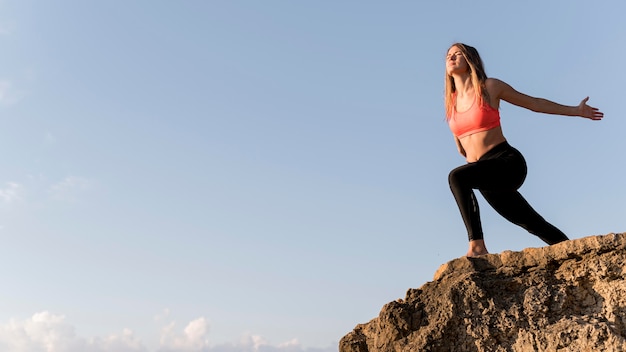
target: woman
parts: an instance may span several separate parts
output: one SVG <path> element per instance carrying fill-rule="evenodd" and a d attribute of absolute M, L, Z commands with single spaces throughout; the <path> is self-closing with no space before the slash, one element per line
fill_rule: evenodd
<path fill-rule="evenodd" d="M 526 163 L 521 153 L 508 144 L 502 132 L 498 108 L 501 100 L 537 112 L 560 115 L 579 116 L 593 120 L 601 120 L 604 114 L 597 109 L 587 105 L 588 97 L 582 100 L 578 106 L 565 106 L 544 99 L 532 97 L 519 92 L 503 81 L 493 78 L 487 78 L 482 61 L 476 49 L 468 45 L 456 43 L 449 48 L 446 58 L 445 103 L 447 120 L 454 136 L 459 153 L 466 158 L 468 163 L 451 171 L 449 175 L 449 183 L 468 232 L 469 242 L 468 257 L 488 254 L 484 241 L 477 202 L 473 189 L 478 189 L 487 201 L 498 213 L 511 222 L 520 226 L 551 245 L 569 239 L 565 234 L 542 218 L 526 201 L 518 191 L 526 176 Z"/>

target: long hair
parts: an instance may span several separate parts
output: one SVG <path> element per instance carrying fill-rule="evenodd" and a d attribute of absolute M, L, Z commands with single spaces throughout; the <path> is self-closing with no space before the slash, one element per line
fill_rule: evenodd
<path fill-rule="evenodd" d="M 451 45 L 449 49 L 453 47 L 457 47 L 467 62 L 469 66 L 471 81 L 478 100 L 479 106 L 483 105 L 485 100 L 488 100 L 488 94 L 485 88 L 485 82 L 487 78 L 482 60 L 478 52 L 474 47 L 461 43 L 456 43 Z M 445 73 L 445 106 L 447 119 L 450 118 L 455 107 L 456 97 L 456 89 L 453 77 Z"/>

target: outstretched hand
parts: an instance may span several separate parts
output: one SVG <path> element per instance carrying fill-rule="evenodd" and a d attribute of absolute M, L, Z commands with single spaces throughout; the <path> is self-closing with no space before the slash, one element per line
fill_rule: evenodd
<path fill-rule="evenodd" d="M 604 114 L 597 108 L 592 107 L 586 104 L 590 97 L 586 97 L 586 98 L 582 100 L 578 107 L 579 116 L 580 116 L 591 119 L 592 120 L 600 120 L 603 118 Z"/>

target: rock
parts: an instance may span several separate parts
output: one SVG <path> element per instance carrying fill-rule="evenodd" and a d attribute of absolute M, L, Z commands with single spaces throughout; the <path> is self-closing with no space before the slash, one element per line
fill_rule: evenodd
<path fill-rule="evenodd" d="M 339 344 L 339 352 L 399 352 L 436 351 L 449 352 L 550 351 L 563 352 L 604 351 L 626 351 L 626 286 L 624 266 L 626 259 L 626 233 L 612 233 L 604 236 L 593 236 L 539 248 L 529 248 L 520 252 L 506 251 L 500 254 L 490 254 L 474 258 L 459 258 L 442 265 L 434 275 L 434 280 L 417 289 L 408 289 L 405 298 L 384 305 L 379 316 L 364 324 L 357 325 L 354 330 L 342 338 Z"/>

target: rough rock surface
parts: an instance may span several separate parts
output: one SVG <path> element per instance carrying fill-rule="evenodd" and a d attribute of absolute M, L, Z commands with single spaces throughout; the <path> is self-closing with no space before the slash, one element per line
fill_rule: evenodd
<path fill-rule="evenodd" d="M 434 280 L 417 289 L 409 289 L 405 298 L 386 304 L 378 316 L 368 323 L 357 325 L 354 330 L 342 338 L 339 344 L 340 352 L 487 351 L 556 351 L 560 352 L 595 351 L 626 351 L 626 273 L 624 267 L 626 260 L 626 233 L 587 237 L 540 248 L 529 248 L 519 252 L 508 251 L 472 258 L 459 258 L 442 265 L 435 274 Z"/>

